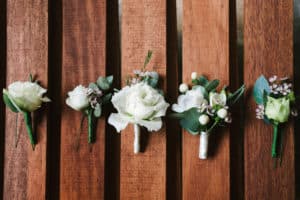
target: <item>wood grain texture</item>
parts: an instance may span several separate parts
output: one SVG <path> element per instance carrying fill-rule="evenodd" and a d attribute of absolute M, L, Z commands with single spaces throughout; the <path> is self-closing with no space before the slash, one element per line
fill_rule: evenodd
<path fill-rule="evenodd" d="M 259 1 L 245 0 L 244 9 L 245 7 L 244 42 L 244 80 L 249 89 L 246 96 L 248 100 L 246 105 L 245 148 L 245 199 L 294 199 L 295 190 L 294 165 L 294 153 L 293 130 L 291 125 L 286 131 L 285 137 L 282 167 L 273 168 L 273 161 L 271 157 L 272 127 L 265 124 L 255 118 L 255 104 L 253 98 L 251 97 L 253 84 L 259 75 L 263 74 L 267 77 L 276 74 L 279 76 L 288 76 L 292 77 L 293 73 L 293 0 L 273 0 Z"/>
<path fill-rule="evenodd" d="M 191 72 L 195 71 L 206 76 L 211 79 L 220 79 L 222 85 L 229 84 L 229 1 L 209 0 L 204 0 L 200 1 L 194 0 L 184 0 L 183 4 L 183 81 L 187 83 L 191 83 Z M 198 158 L 199 142 L 199 136 L 193 136 L 184 131 L 183 136 L 183 167 L 182 171 L 183 177 L 183 200 L 196 199 L 207 199 L 211 200 L 216 199 L 230 199 L 229 184 L 230 180 L 229 175 L 229 137 L 227 129 L 216 129 L 212 134 L 209 142 L 209 156 L 207 160 L 201 160 Z"/>
<path fill-rule="evenodd" d="M 122 3 L 122 61 L 122 79 L 125 84 L 126 74 L 132 74 L 133 70 L 141 68 L 148 50 L 153 50 L 153 56 L 146 70 L 155 70 L 161 75 L 161 84 L 162 88 L 166 89 L 166 0 L 123 0 Z M 133 128 L 130 124 L 121 134 L 121 162 L 120 199 L 124 200 L 128 199 L 132 200 L 147 199 L 152 200 L 157 199 L 161 200 L 166 198 L 166 143 L 165 126 L 158 133 L 148 133 L 142 132 L 143 142 L 141 142 L 142 148 L 145 152 L 134 155 L 133 150 Z"/>
<path fill-rule="evenodd" d="M 6 84 L 6 5 L 6 1 L 0 1 L 0 29 L 5 31 L 0 31 L 0 72 L 1 70 L 0 79 L 0 88 L 4 88 Z M 5 129 L 5 106 L 2 98 L 0 98 L 0 197 L 4 196 L 3 195 L 3 186 L 4 178 L 3 180 L 4 170 L 4 141 L 5 135 L 4 137 Z"/>
<path fill-rule="evenodd" d="M 60 188 L 60 199 L 104 199 L 104 159 L 105 155 L 104 151 L 105 147 L 105 121 L 103 117 L 99 119 L 96 134 L 96 142 L 90 146 L 87 142 L 87 119 L 85 121 L 79 141 L 79 151 L 77 147 L 82 113 L 73 110 L 65 104 L 66 93 L 79 84 L 87 85 L 91 82 L 95 82 L 100 75 L 104 76 L 106 72 L 105 68 L 105 51 L 106 45 L 105 41 L 106 35 L 106 4 L 105 0 L 89 0 L 85 1 L 71 0 L 63 0 L 63 51 L 62 82 L 62 111 L 61 134 L 61 155 Z"/>
<path fill-rule="evenodd" d="M 18 80 L 27 81 L 30 73 L 36 76 L 36 79 L 41 81 L 41 85 L 47 88 L 48 49 L 48 15 L 47 11 L 49 2 L 41 0 L 22 0 L 18 1 L 8 0 L 7 3 L 7 85 Z M 19 136 L 17 149 L 15 146 L 15 128 L 16 124 L 15 120 L 16 114 L 7 109 L 6 114 L 5 141 L 5 151 L 4 182 L 4 190 L 3 199 L 45 199 L 46 157 L 46 148 L 47 126 L 46 114 L 45 109 L 41 109 L 35 112 L 35 116 L 40 119 L 35 121 L 37 125 L 36 130 L 38 143 L 34 152 L 29 141 L 22 115 L 19 114 L 19 122 L 17 127 L 19 131 Z"/>

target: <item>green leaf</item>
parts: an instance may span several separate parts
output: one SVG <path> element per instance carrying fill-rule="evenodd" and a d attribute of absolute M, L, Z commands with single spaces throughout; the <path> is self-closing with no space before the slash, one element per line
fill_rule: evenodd
<path fill-rule="evenodd" d="M 205 85 L 206 87 L 209 82 L 208 80 L 205 76 L 201 75 L 203 76 L 198 77 L 198 80 L 197 78 L 199 85 L 200 85 L 205 87 Z"/>
<path fill-rule="evenodd" d="M 99 104 L 97 104 L 95 108 L 93 114 L 94 112 L 94 116 L 97 118 L 100 117 L 102 112 L 101 105 Z"/>
<path fill-rule="evenodd" d="M 97 89 L 98 89 L 98 85 L 94 83 L 90 83 L 88 87 L 94 90 Z"/>
<path fill-rule="evenodd" d="M 158 79 L 153 78 L 149 77 L 147 80 L 147 84 L 154 88 L 156 88 L 158 84 Z"/>
<path fill-rule="evenodd" d="M 216 89 L 219 84 L 220 81 L 216 79 L 211 81 L 205 86 L 205 88 L 208 92 L 208 93 L 215 89 Z"/>
<path fill-rule="evenodd" d="M 241 87 L 232 94 L 230 94 L 228 95 L 228 99 L 227 101 L 229 105 L 229 106 L 235 104 L 241 97 L 244 93 L 245 89 L 245 85 L 242 85 Z"/>
<path fill-rule="evenodd" d="M 29 77 L 29 81 L 32 82 L 34 81 L 33 78 L 32 74 L 30 72 Z"/>
<path fill-rule="evenodd" d="M 101 90 L 106 90 L 110 89 L 110 85 L 108 80 L 104 77 L 99 77 L 97 81 L 97 85 L 99 86 Z"/>
<path fill-rule="evenodd" d="M 199 133 L 200 127 L 199 118 L 201 114 L 198 110 L 197 108 L 192 108 L 187 111 L 183 112 L 184 116 L 180 121 L 180 125 L 189 132 L 194 135 Z"/>
<path fill-rule="evenodd" d="M 21 110 L 15 106 L 15 105 L 11 100 L 9 96 L 5 90 L 3 92 L 3 100 L 5 104 L 8 108 L 10 108 L 11 111 L 17 113 Z"/>
<path fill-rule="evenodd" d="M 103 104 L 107 104 L 111 99 L 112 95 L 112 93 L 109 93 L 105 95 L 102 97 L 102 102 Z"/>
<path fill-rule="evenodd" d="M 256 80 L 253 90 L 253 95 L 255 100 L 257 104 L 263 104 L 264 102 L 263 97 L 265 91 L 267 93 L 265 94 L 270 94 L 270 89 L 269 84 L 265 77 L 262 75 Z"/>
<path fill-rule="evenodd" d="M 145 68 L 150 61 L 152 56 L 152 51 L 150 50 L 148 50 L 148 52 L 144 62 L 143 69 Z"/>
<path fill-rule="evenodd" d="M 113 82 L 113 75 L 109 75 L 111 76 L 107 76 L 106 79 L 111 87 L 112 84 Z"/>

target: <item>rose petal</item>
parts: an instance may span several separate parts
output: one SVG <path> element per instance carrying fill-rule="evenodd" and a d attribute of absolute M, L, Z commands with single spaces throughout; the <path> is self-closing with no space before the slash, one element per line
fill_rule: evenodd
<path fill-rule="evenodd" d="M 128 124 L 128 121 L 123 117 L 121 115 L 116 113 L 112 113 L 109 117 L 108 122 L 110 124 L 116 128 L 117 132 L 119 132 L 124 129 L 125 129 Z"/>

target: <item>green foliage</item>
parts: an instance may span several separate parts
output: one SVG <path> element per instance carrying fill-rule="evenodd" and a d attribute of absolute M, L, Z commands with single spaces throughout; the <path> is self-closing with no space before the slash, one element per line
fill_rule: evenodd
<path fill-rule="evenodd" d="M 9 94 L 5 91 L 3 91 L 3 100 L 6 106 L 13 112 L 17 113 L 20 111 L 20 107 L 19 109 L 16 104 L 13 102 L 9 96 Z"/>
<path fill-rule="evenodd" d="M 245 89 L 245 85 L 242 85 L 240 88 L 233 93 L 229 93 L 227 97 L 227 104 L 230 106 L 236 103 L 241 97 L 244 93 Z"/>
<path fill-rule="evenodd" d="M 197 108 L 192 108 L 182 113 L 183 115 L 180 120 L 180 125 L 189 132 L 193 135 L 199 134 L 200 128 L 200 124 L 198 120 L 201 114 L 198 110 Z"/>
<path fill-rule="evenodd" d="M 149 49 L 145 59 L 143 67 L 144 70 L 145 68 L 150 61 L 152 56 L 152 53 L 154 53 L 150 50 Z"/>
<path fill-rule="evenodd" d="M 264 104 L 264 94 L 270 94 L 270 89 L 269 84 L 266 78 L 262 75 L 256 80 L 253 90 L 253 95 L 255 100 L 257 104 Z"/>
<path fill-rule="evenodd" d="M 97 104 L 95 108 L 94 109 L 93 113 L 96 118 L 99 118 L 101 115 L 102 111 L 101 104 Z"/>
<path fill-rule="evenodd" d="M 98 85 L 100 89 L 106 91 L 104 90 L 109 90 L 111 87 L 113 80 L 113 76 L 103 77 L 100 76 L 97 81 L 97 85 Z"/>

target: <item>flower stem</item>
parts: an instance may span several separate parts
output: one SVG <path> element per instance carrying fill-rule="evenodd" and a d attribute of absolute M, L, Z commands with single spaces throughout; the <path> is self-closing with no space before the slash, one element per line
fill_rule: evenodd
<path fill-rule="evenodd" d="M 29 112 L 24 112 L 23 115 L 24 113 L 24 118 L 27 131 L 33 151 L 35 148 L 35 146 L 36 142 L 33 134 L 32 123 L 31 113 Z"/>
<path fill-rule="evenodd" d="M 134 125 L 134 153 L 136 154 L 140 152 L 140 129 L 139 125 L 135 124 Z"/>
<path fill-rule="evenodd" d="M 93 112 L 91 111 L 89 112 L 88 113 L 88 143 L 91 143 L 95 142 L 94 126 L 93 117 Z"/>
<path fill-rule="evenodd" d="M 274 124 L 273 127 L 273 135 L 272 150 L 272 156 L 273 158 L 277 158 L 277 151 L 278 135 L 278 124 Z"/>

